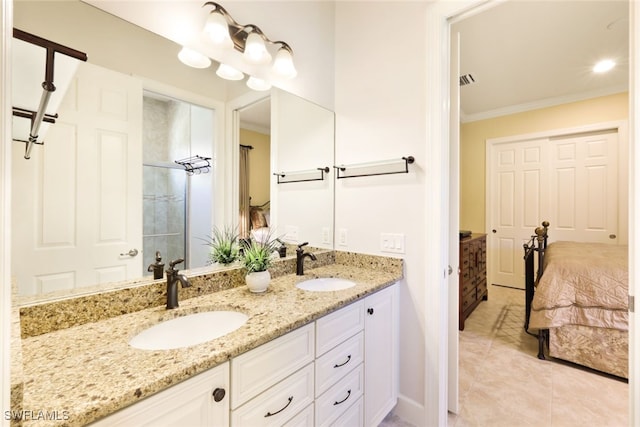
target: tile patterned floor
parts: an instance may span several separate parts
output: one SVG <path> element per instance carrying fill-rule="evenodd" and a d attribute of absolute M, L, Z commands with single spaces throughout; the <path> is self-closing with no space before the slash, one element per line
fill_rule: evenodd
<path fill-rule="evenodd" d="M 481 303 L 465 323 L 465 330 L 460 333 L 460 397 L 461 409 L 458 415 L 449 414 L 449 426 L 461 427 L 476 426 L 508 427 L 529 426 L 561 427 L 584 426 L 628 426 L 628 384 L 624 381 L 559 361 L 542 361 L 537 359 L 537 340 L 523 331 L 524 305 L 524 291 L 495 286 L 490 286 L 489 300 Z"/>
<path fill-rule="evenodd" d="M 489 288 L 489 300 L 480 304 L 465 323 L 465 330 L 460 333 L 460 411 L 459 415 L 449 414 L 448 422 L 450 427 L 527 427 L 531 426 L 548 427 L 573 427 L 594 426 L 624 427 L 628 425 L 628 384 L 623 381 L 576 366 L 557 361 L 542 361 L 537 359 L 537 340 L 524 332 L 522 326 L 524 315 L 524 291 L 495 286 Z M 413 427 L 391 413 L 379 427 Z"/>

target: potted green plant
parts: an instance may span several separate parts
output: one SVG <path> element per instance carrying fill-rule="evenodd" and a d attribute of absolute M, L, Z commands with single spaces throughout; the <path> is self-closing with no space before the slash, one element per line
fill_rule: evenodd
<path fill-rule="evenodd" d="M 239 259 L 240 251 L 238 240 L 238 235 L 235 229 L 226 226 L 222 231 L 215 227 L 212 234 L 205 243 L 211 247 L 211 251 L 209 257 L 211 263 L 217 263 L 225 266 L 230 264 Z"/>
<path fill-rule="evenodd" d="M 266 292 L 271 278 L 268 268 L 272 265 L 272 253 L 278 249 L 278 244 L 277 240 L 270 240 L 271 236 L 267 236 L 262 240 L 253 240 L 245 241 L 243 247 L 243 256 L 242 261 L 243 265 L 247 271 L 246 282 L 251 292 L 257 293 Z"/>

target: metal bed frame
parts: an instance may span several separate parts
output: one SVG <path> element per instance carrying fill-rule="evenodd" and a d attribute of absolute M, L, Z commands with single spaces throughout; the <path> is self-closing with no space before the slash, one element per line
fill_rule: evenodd
<path fill-rule="evenodd" d="M 531 306 L 536 287 L 544 271 L 544 258 L 547 245 L 549 221 L 543 221 L 542 226 L 535 229 L 535 233 L 527 243 L 523 244 L 525 265 L 525 316 L 524 329 L 527 334 L 538 337 L 538 353 L 537 357 L 542 360 L 545 360 L 544 350 L 544 346 L 549 344 L 549 329 L 539 329 L 536 334 L 529 331 L 529 325 Z M 534 262 L 535 257 L 534 253 L 537 253 L 538 263 L 538 268 L 536 272 Z"/>

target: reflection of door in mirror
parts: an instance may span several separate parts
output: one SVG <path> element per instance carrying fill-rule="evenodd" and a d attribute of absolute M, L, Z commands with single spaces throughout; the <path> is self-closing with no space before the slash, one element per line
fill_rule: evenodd
<path fill-rule="evenodd" d="M 268 97 L 239 110 L 239 116 L 240 128 L 239 137 L 241 149 L 239 173 L 240 193 L 240 211 L 239 215 L 240 221 L 239 229 L 241 237 L 249 236 L 260 241 L 263 236 L 268 235 L 271 222 L 270 213 L 270 153 L 271 149 L 270 128 L 270 101 Z"/>
<path fill-rule="evenodd" d="M 211 235 L 212 225 L 213 182 L 211 161 L 214 138 L 214 111 L 178 100 L 146 92 L 144 98 L 143 121 L 143 191 L 144 195 L 143 212 L 143 255 L 143 267 L 155 263 L 155 252 L 160 252 L 164 263 L 180 258 L 186 261 L 179 268 L 192 268 L 205 266 L 208 261 L 208 248 L 203 241 Z M 144 274 L 151 274 L 144 268 Z"/>
<path fill-rule="evenodd" d="M 87 285 L 124 280 L 140 276 L 141 258 L 137 253 L 142 249 L 141 204 L 141 169 L 142 87 L 140 80 L 83 62 L 78 69 L 75 82 L 66 94 L 59 111 L 60 119 L 49 130 L 45 143 L 31 160 L 23 160 L 21 150 L 14 150 L 12 174 L 12 214 L 13 218 L 12 269 L 21 296 L 75 289 Z"/>

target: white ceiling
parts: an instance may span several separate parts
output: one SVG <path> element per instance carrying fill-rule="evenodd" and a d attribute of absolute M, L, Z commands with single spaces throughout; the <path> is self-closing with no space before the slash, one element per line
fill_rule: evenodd
<path fill-rule="evenodd" d="M 453 29 L 461 33 L 461 75 L 471 74 L 476 82 L 461 88 L 461 114 L 463 121 L 476 120 L 610 94 L 628 91 L 628 2 L 615 0 L 601 1 L 551 1 L 547 0 L 527 1 L 512 0 L 501 4 L 453 25 Z M 592 73 L 591 68 L 596 61 L 605 58 L 615 59 L 618 66 L 603 76 Z"/>
<path fill-rule="evenodd" d="M 461 34 L 461 75 L 471 74 L 475 80 L 473 84 L 461 87 L 461 118 L 467 122 L 621 92 L 628 91 L 628 2 L 613 0 L 601 1 L 579 0 L 562 1 L 552 0 L 513 0 L 508 1 L 454 24 L 452 30 Z M 242 115 L 244 120 L 250 123 L 249 127 L 260 126 L 268 128 L 269 113 L 257 108 Z M 603 75 L 594 74 L 591 69 L 595 62 L 605 58 L 615 59 L 617 66 L 610 72 Z"/>
<path fill-rule="evenodd" d="M 453 25 L 453 30 L 461 33 L 461 75 L 471 74 L 477 82 L 461 88 L 461 117 L 463 121 L 471 121 L 610 94 L 628 91 L 628 0 L 511 0 L 501 2 Z M 163 7 L 178 6 L 180 12 L 149 14 L 144 2 L 124 2 L 97 0 L 82 0 L 173 40 L 169 25 L 159 18 L 182 16 L 191 8 L 183 7 L 198 0 L 184 0 L 178 3 L 160 2 Z M 619 65 L 610 73 L 603 75 L 594 75 L 590 69 L 596 61 L 604 58 L 614 58 Z M 286 34 L 286 41 L 294 37 L 296 46 L 306 46 L 303 33 Z M 242 2 L 230 2 L 242 16 Z M 287 27 L 278 26 L 279 33 Z M 272 21 L 264 18 L 265 24 Z"/>

